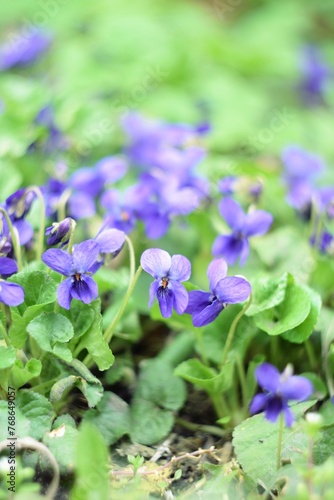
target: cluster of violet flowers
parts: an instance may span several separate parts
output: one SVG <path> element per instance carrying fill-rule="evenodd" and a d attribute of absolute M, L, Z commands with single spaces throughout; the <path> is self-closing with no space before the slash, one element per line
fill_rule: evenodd
<path fill-rule="evenodd" d="M 209 185 L 206 179 L 197 174 L 196 168 L 207 154 L 200 141 L 210 128 L 206 122 L 194 127 L 186 124 L 171 124 L 145 118 L 136 113 L 131 113 L 123 118 L 123 128 L 128 140 L 123 156 L 108 156 L 101 159 L 92 167 L 83 167 L 67 177 L 67 167 L 60 161 L 54 174 L 41 189 L 48 217 L 55 221 L 63 211 L 64 218 L 46 229 L 47 245 L 60 247 L 47 249 L 42 256 L 43 263 L 66 278 L 58 285 L 57 298 L 60 306 L 69 309 L 73 298 L 87 304 L 98 297 L 98 287 L 92 276 L 122 250 L 128 232 L 134 230 L 139 220 L 144 224 L 146 236 L 151 239 L 161 238 L 166 233 L 175 217 L 190 214 L 209 196 Z M 232 197 L 237 179 L 228 176 L 219 183 L 218 188 L 223 197 L 219 204 L 220 213 L 232 233 L 219 235 L 213 243 L 212 252 L 214 258 L 208 267 L 209 291 L 197 290 L 187 291 L 183 283 L 191 277 L 191 262 L 182 255 L 169 255 L 166 251 L 156 248 L 145 250 L 141 257 L 141 267 L 155 278 L 150 287 L 149 308 L 156 296 L 163 317 L 169 318 L 174 310 L 179 314 L 191 314 L 194 326 L 199 327 L 209 324 L 230 304 L 242 303 L 251 295 L 251 284 L 241 276 L 227 276 L 228 266 L 238 262 L 244 266 L 249 254 L 249 238 L 265 234 L 274 221 L 270 213 L 252 208 L 246 213 Z M 322 227 L 324 215 L 332 219 L 334 211 L 334 188 L 317 188 L 314 181 L 323 168 L 321 159 L 293 145 L 283 152 L 282 159 L 285 170 L 284 179 L 288 187 L 288 202 L 304 217 L 309 218 L 312 206 L 317 206 L 315 234 L 310 242 L 324 252 L 329 251 L 334 237 Z M 9 306 L 20 305 L 25 298 L 22 286 L 5 280 L 18 271 L 19 246 L 32 246 L 33 229 L 26 217 L 36 196 L 35 191 L 23 188 L 9 197 L 2 206 L 0 241 L 0 301 Z M 265 392 L 255 396 L 250 406 L 251 414 L 264 410 L 267 420 L 275 422 L 280 414 L 284 415 L 287 427 L 293 423 L 293 416 L 288 404 L 290 400 L 303 401 L 313 392 L 312 384 L 303 377 L 293 376 L 289 365 L 281 375 L 270 363 L 264 363 L 256 369 L 256 379 Z M 7 42 L 0 47 L 0 71 L 32 64 L 50 47 L 51 37 L 43 32 L 35 32 L 28 37 L 18 36 L 15 44 Z M 331 72 L 314 47 L 306 47 L 303 61 L 303 77 L 299 89 L 306 103 L 312 105 L 324 102 L 323 93 Z M 35 118 L 36 125 L 45 127 L 47 135 L 43 149 L 47 154 L 67 151 L 70 143 L 56 125 L 52 105 L 46 104 Z M 92 217 L 102 209 L 104 214 L 101 227 L 95 237 L 73 245 L 73 234 L 76 221 Z M 115 184 L 124 177 L 130 165 L 138 172 L 137 181 L 125 190 L 116 189 Z M 262 184 L 252 186 L 251 194 L 256 202 L 262 190 Z M 37 142 L 30 145 L 28 153 L 41 146 Z"/>
<path fill-rule="evenodd" d="M 334 217 L 334 186 L 318 186 L 317 182 L 320 176 L 325 170 L 325 166 L 322 158 L 297 146 L 290 146 L 283 151 L 282 156 L 282 161 L 284 169 L 283 179 L 288 188 L 287 201 L 297 212 L 303 219 L 310 220 L 313 225 L 313 234 L 310 239 L 311 245 L 316 247 L 321 253 L 332 253 L 334 237 L 326 226 Z"/>
<path fill-rule="evenodd" d="M 66 168 L 61 162 L 55 175 L 51 177 L 43 188 L 48 216 L 55 217 L 60 201 L 69 193 L 66 208 L 66 214 L 76 220 L 92 217 L 99 211 L 104 211 L 104 228 L 116 228 L 128 234 L 134 229 L 140 220 L 144 225 L 146 236 L 151 239 L 161 238 L 167 232 L 175 216 L 185 216 L 198 208 L 202 200 L 208 195 L 209 187 L 207 180 L 196 173 L 196 167 L 204 159 L 206 152 L 203 146 L 197 145 L 202 135 L 207 132 L 207 127 L 202 126 L 194 127 L 184 124 L 172 124 L 146 119 L 135 113 L 129 113 L 123 120 L 123 126 L 128 138 L 123 156 L 108 156 L 101 159 L 93 166 L 80 168 L 66 179 Z M 138 175 L 137 182 L 123 190 L 115 188 L 115 183 L 123 178 L 130 166 Z"/>

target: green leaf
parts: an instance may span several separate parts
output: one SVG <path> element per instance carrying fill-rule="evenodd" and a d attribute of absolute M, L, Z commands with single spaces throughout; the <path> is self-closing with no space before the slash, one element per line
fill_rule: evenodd
<path fill-rule="evenodd" d="M 246 474 L 250 476 L 255 482 L 262 481 L 266 487 L 270 488 L 272 482 L 276 475 L 276 453 L 278 440 L 279 426 L 278 420 L 275 424 L 265 420 L 263 413 L 252 417 L 244 421 L 234 429 L 232 442 L 236 453 L 237 459 Z M 315 401 L 309 401 L 291 407 L 297 421 L 291 428 L 284 428 L 283 432 L 282 449 L 281 458 L 291 460 L 300 459 L 303 452 L 307 452 L 309 444 L 309 438 L 303 431 L 302 425 L 298 423 L 305 411 L 313 405 Z"/>
<path fill-rule="evenodd" d="M 253 318 L 258 327 L 266 332 L 270 335 L 278 335 L 294 328 L 301 324 L 305 320 L 309 313 L 311 308 L 311 304 L 310 295 L 303 286 L 291 282 L 287 287 L 285 297 L 283 302 L 273 308 L 258 314 Z"/>
<path fill-rule="evenodd" d="M 142 399 L 138 399 L 133 402 L 131 406 L 131 419 L 130 436 L 133 441 L 141 444 L 150 445 L 154 444 L 167 436 L 170 432 L 174 424 L 174 416 L 172 411 L 162 409 L 152 402 Z"/>
<path fill-rule="evenodd" d="M 252 243 L 263 262 L 277 273 L 286 271 L 291 273 L 301 282 L 306 283 L 315 265 L 315 259 L 313 258 L 310 246 L 307 241 L 301 238 L 298 229 L 294 227 L 284 226 L 273 231 L 253 241 Z"/>
<path fill-rule="evenodd" d="M 28 382 L 34 378 L 40 376 L 42 369 L 42 365 L 41 361 L 33 358 L 32 358 L 27 361 L 25 366 L 21 360 L 17 360 L 11 370 L 10 375 L 11 384 L 15 387 L 18 388 L 24 385 Z"/>
<path fill-rule="evenodd" d="M 277 278 L 261 278 L 252 282 L 253 301 L 250 307 L 245 314 L 248 316 L 254 316 L 254 315 L 274 307 L 281 303 L 284 299 L 289 276 L 286 272 Z"/>
<path fill-rule="evenodd" d="M 45 397 L 40 394 L 36 393 L 31 390 L 22 389 L 17 392 L 15 404 L 16 404 L 15 427 L 15 436 L 19 438 L 22 437 L 30 436 L 38 440 L 42 438 L 45 432 L 49 431 L 54 417 L 54 410 L 50 402 Z M 7 437 L 8 415 L 7 401 L 0 401 L 0 435 L 1 439 L 5 439 Z"/>
<path fill-rule="evenodd" d="M 109 454 L 107 446 L 101 434 L 98 429 L 88 422 L 84 421 L 81 425 L 79 431 L 74 458 L 75 458 L 75 466 L 76 476 L 74 488 L 71 493 L 71 500 L 107 499 L 110 498 L 108 470 L 109 462 Z"/>
<path fill-rule="evenodd" d="M 27 327 L 28 333 L 35 339 L 38 344 L 45 352 L 49 352 L 66 361 L 72 361 L 72 354 L 69 348 L 64 343 L 68 342 L 74 335 L 73 327 L 70 321 L 64 315 L 51 312 L 46 313 L 44 312 L 30 322 Z"/>
<path fill-rule="evenodd" d="M 328 390 L 326 385 L 324 381 L 316 374 L 312 372 L 304 372 L 299 375 L 306 378 L 312 382 L 313 386 L 313 397 L 314 397 L 318 400 L 323 400 L 327 395 L 328 394 Z"/>
<path fill-rule="evenodd" d="M 172 316 L 169 318 L 164 318 L 161 314 L 159 305 L 156 301 L 152 306 L 150 310 L 150 317 L 155 321 L 160 321 L 165 323 L 172 329 L 177 331 L 186 329 L 189 330 L 196 330 L 192 323 L 191 315 L 185 314 L 179 315 L 173 310 Z"/>
<path fill-rule="evenodd" d="M 53 279 L 45 272 L 38 271 L 26 272 L 23 271 L 14 275 L 10 278 L 10 281 L 20 284 L 24 288 L 25 294 L 25 300 L 18 308 L 22 316 L 26 308 L 38 305 L 42 305 L 52 303 L 56 300 L 56 293 L 57 285 Z"/>
<path fill-rule="evenodd" d="M 310 303 L 310 310 L 308 315 L 304 321 L 293 329 L 283 332 L 282 337 L 291 342 L 297 343 L 301 343 L 305 341 L 312 333 L 317 322 L 319 315 L 321 307 L 321 298 L 319 294 L 310 288 L 305 286 L 301 286 L 307 293 L 309 297 Z"/>
<path fill-rule="evenodd" d="M 74 332 L 73 340 L 77 339 L 86 333 L 93 322 L 95 317 L 95 309 L 94 304 L 87 305 L 80 301 L 76 300 L 72 301 L 70 310 L 65 310 L 62 312 L 71 322 L 73 326 Z"/>
<path fill-rule="evenodd" d="M 76 461 L 76 449 L 78 437 L 78 432 L 72 418 L 72 422 L 68 423 L 68 415 L 57 418 L 54 422 L 51 431 L 44 434 L 43 438 L 43 442 L 49 449 L 56 459 L 59 465 L 61 474 L 68 474 L 74 472 Z M 50 466 L 46 460 L 42 462 L 42 468 L 44 469 Z"/>
<path fill-rule="evenodd" d="M 196 359 L 190 359 L 180 364 L 174 371 L 174 375 L 178 376 L 198 387 L 199 387 L 205 390 L 209 393 L 215 394 L 226 390 L 231 387 L 233 380 L 233 363 L 229 363 L 225 364 L 222 370 L 218 373 L 214 370 L 202 364 L 200 360 Z"/>
<path fill-rule="evenodd" d="M 334 424 L 334 413 L 333 408 L 334 406 L 331 400 L 327 400 L 321 407 L 319 411 L 324 421 L 324 425 L 327 426 L 333 426 Z"/>
<path fill-rule="evenodd" d="M 184 382 L 173 375 L 173 368 L 168 362 L 158 359 L 146 361 L 142 366 L 132 404 L 131 405 L 131 426 L 130 435 L 132 440 L 144 444 L 152 444 L 158 441 L 167 435 L 170 431 L 174 423 L 174 417 L 173 412 L 181 408 L 185 401 L 186 393 Z M 150 425 L 149 418 L 152 418 Z"/>
<path fill-rule="evenodd" d="M 86 397 L 89 407 L 94 407 L 100 400 L 103 394 L 103 387 L 101 382 L 90 371 L 82 362 L 74 358 L 71 362 L 65 364 L 79 375 L 71 375 L 60 380 L 53 385 L 50 392 L 50 401 L 59 401 L 63 395 L 64 391 L 76 385 Z"/>
<path fill-rule="evenodd" d="M 130 420 L 130 413 L 129 406 L 120 398 L 115 394 L 111 392 L 105 392 L 101 400 L 98 404 L 96 409 L 88 410 L 85 414 L 83 420 L 86 423 L 92 423 L 98 428 L 108 445 L 110 445 L 114 443 L 124 435 L 129 433 L 131 425 Z"/>
<path fill-rule="evenodd" d="M 81 337 L 78 350 L 86 349 L 101 371 L 106 370 L 112 366 L 114 359 L 112 352 L 103 337 L 102 326 L 102 316 L 100 310 L 100 300 L 98 299 L 91 304 L 95 314 L 95 317 L 87 332 Z"/>
<path fill-rule="evenodd" d="M 16 351 L 14 347 L 12 346 L 8 346 L 8 347 L 0 345 L 0 369 L 3 370 L 12 367 L 15 362 L 16 358 Z"/>
<path fill-rule="evenodd" d="M 205 353 L 208 359 L 219 365 L 221 361 L 223 352 L 231 325 L 237 314 L 241 311 L 242 307 L 241 305 L 231 305 L 224 310 L 213 323 L 203 327 L 203 338 Z M 254 336 L 258 330 L 254 323 L 253 318 L 249 317 L 243 316 L 239 321 L 232 340 L 228 355 L 228 360 L 233 360 L 237 357 L 243 359 L 246 351 Z"/>
<path fill-rule="evenodd" d="M 334 442 L 334 426 L 332 423 L 331 426 L 323 429 L 320 439 L 314 444 L 313 455 L 315 464 L 318 465 L 326 461 L 328 458 L 333 456 Z M 333 413 L 333 408 L 332 411 Z"/>
<path fill-rule="evenodd" d="M 48 311 L 52 309 L 52 304 L 56 299 L 56 292 L 57 284 L 51 277 L 44 272 L 40 271 L 26 271 L 13 275 L 9 280 L 20 284 L 25 289 L 25 299 L 24 303 L 17 307 L 12 309 L 12 325 L 10 329 L 10 335 L 13 345 L 18 349 L 23 348 L 27 338 L 26 328 L 30 321 L 35 318 L 44 311 Z"/>
<path fill-rule="evenodd" d="M 168 363 L 159 359 L 146 361 L 141 370 L 134 395 L 134 399 L 142 399 L 150 401 L 160 407 L 170 410 L 176 411 L 181 408 L 184 403 L 186 396 L 186 391 L 184 382 L 173 375 L 173 369 Z"/>

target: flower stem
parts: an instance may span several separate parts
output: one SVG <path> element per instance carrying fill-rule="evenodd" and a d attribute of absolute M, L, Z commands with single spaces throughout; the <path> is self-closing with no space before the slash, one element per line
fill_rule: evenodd
<path fill-rule="evenodd" d="M 210 392 L 209 395 L 217 415 L 219 419 L 230 415 L 231 413 L 228 407 L 224 397 L 221 393 L 216 393 Z"/>
<path fill-rule="evenodd" d="M 58 222 L 60 222 L 65 219 L 66 215 L 66 205 L 72 193 L 70 189 L 66 189 L 62 194 L 59 199 L 58 203 L 58 207 L 57 216 Z"/>
<path fill-rule="evenodd" d="M 221 437 L 225 437 L 226 435 L 226 431 L 218 427 L 210 425 L 200 424 L 190 422 L 182 418 L 176 416 L 175 421 L 176 423 L 181 426 L 192 431 L 199 431 L 211 434 L 217 436 Z"/>
<path fill-rule="evenodd" d="M 196 338 L 202 362 L 206 365 L 209 366 L 209 362 L 207 357 L 203 340 L 203 333 L 201 328 L 197 328 L 196 331 Z"/>
<path fill-rule="evenodd" d="M 241 357 L 238 355 L 236 359 L 236 365 L 239 377 L 240 384 L 242 396 L 243 404 L 243 408 L 247 408 L 248 401 L 247 396 L 247 388 L 245 372 Z"/>
<path fill-rule="evenodd" d="M 73 252 L 74 234 L 76 226 L 76 224 L 75 220 L 71 218 L 70 223 L 70 234 L 68 246 L 67 248 L 69 253 L 72 254 Z"/>
<path fill-rule="evenodd" d="M 313 346 L 310 339 L 307 339 L 305 342 L 305 346 L 307 355 L 309 360 L 311 369 L 315 371 L 317 370 L 317 363 L 316 356 L 314 351 Z"/>
<path fill-rule="evenodd" d="M 122 303 L 118 312 L 109 326 L 104 333 L 104 338 L 107 343 L 109 343 L 112 337 L 113 333 L 119 322 L 124 312 L 132 293 L 135 286 L 137 282 L 142 270 L 142 266 L 139 266 L 133 278 L 130 282 Z"/>
<path fill-rule="evenodd" d="M 13 225 L 7 212 L 4 208 L 0 207 L 0 211 L 4 216 L 8 225 L 9 230 L 10 232 L 12 243 L 17 261 L 18 267 L 18 271 L 21 271 L 23 266 L 22 263 L 22 258 L 20 245 L 19 236 L 17 230 Z"/>
<path fill-rule="evenodd" d="M 12 345 L 12 343 L 10 339 L 7 331 L 1 320 L 0 321 L 0 332 L 2 335 L 8 347 Z"/>
<path fill-rule="evenodd" d="M 129 251 L 130 263 L 130 280 L 128 281 L 132 282 L 134 278 L 135 272 L 135 254 L 133 245 L 130 238 L 126 235 L 125 234 L 125 238 L 127 242 Z"/>
<path fill-rule="evenodd" d="M 277 455 L 277 464 L 276 466 L 277 470 L 280 469 L 281 465 L 281 456 L 282 442 L 284 423 L 284 415 L 282 411 L 279 418 L 279 431 L 278 436 Z"/>
<path fill-rule="evenodd" d="M 39 201 L 40 205 L 41 212 L 40 217 L 40 225 L 37 242 L 36 253 L 36 260 L 40 260 L 44 249 L 44 245 L 45 223 L 45 204 L 43 195 L 39 187 L 35 186 L 30 186 L 27 191 L 30 191 L 34 193 L 37 197 Z"/>
<path fill-rule="evenodd" d="M 227 338 L 222 357 L 222 359 L 220 367 L 222 368 L 226 362 L 227 357 L 234 335 L 237 326 L 239 321 L 241 318 L 243 316 L 250 306 L 252 302 L 252 294 L 250 294 L 247 304 L 244 307 L 238 314 L 234 319 L 231 325 Z"/>

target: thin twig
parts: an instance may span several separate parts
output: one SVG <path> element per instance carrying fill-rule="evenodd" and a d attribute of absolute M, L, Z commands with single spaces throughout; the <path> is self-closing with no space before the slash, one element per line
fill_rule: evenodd
<path fill-rule="evenodd" d="M 172 466 L 175 463 L 184 460 L 188 458 L 196 458 L 200 457 L 205 454 L 210 454 L 214 452 L 215 448 L 216 447 L 212 446 L 208 449 L 200 449 L 194 452 L 184 454 L 178 457 L 173 456 L 170 461 L 163 465 L 153 470 L 147 470 L 145 466 L 140 467 L 137 471 L 137 475 L 140 474 L 144 476 L 152 475 L 156 475 Z M 111 476 L 130 476 L 134 477 L 134 473 L 133 470 L 127 469 L 121 470 L 111 470 Z"/>

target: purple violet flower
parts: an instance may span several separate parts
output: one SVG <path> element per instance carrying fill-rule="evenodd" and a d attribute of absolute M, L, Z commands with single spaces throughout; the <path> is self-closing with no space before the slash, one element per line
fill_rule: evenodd
<path fill-rule="evenodd" d="M 51 40 L 51 36 L 40 31 L 36 31 L 28 36 L 25 36 L 19 32 L 13 36 L 12 34 L 12 40 L 5 43 L 0 46 L 0 70 L 6 70 L 16 66 L 23 66 L 35 61 L 42 53 L 46 51 L 50 44 Z"/>
<path fill-rule="evenodd" d="M 157 297 L 161 313 L 163 317 L 167 318 L 171 317 L 173 307 L 178 314 L 182 314 L 185 310 L 188 304 L 188 294 L 185 287 L 180 283 L 189 279 L 191 272 L 191 265 L 189 260 L 185 257 L 181 255 L 174 255 L 171 257 L 167 251 L 155 248 L 144 251 L 141 257 L 141 265 L 144 270 L 156 279 L 150 286 L 150 292 L 149 307 L 151 307 L 155 297 Z"/>
<path fill-rule="evenodd" d="M 45 235 L 49 236 L 47 243 L 50 247 L 61 243 L 61 247 L 65 246 L 69 242 L 71 227 L 71 220 L 75 225 L 75 221 L 69 217 L 68 217 L 58 223 L 56 222 L 52 223 L 52 226 L 48 227 L 45 231 Z"/>
<path fill-rule="evenodd" d="M 4 281 L 4 279 L 0 279 L 0 302 L 1 302 L 8 306 L 17 306 L 21 304 L 24 300 L 24 291 L 22 287 L 18 284 Z M 6 278 L 17 272 L 18 269 L 16 261 L 10 258 L 4 257 L 0 257 L 0 272 L 1 278 Z"/>
<path fill-rule="evenodd" d="M 48 249 L 42 256 L 43 262 L 49 267 L 55 271 L 67 277 L 58 287 L 57 294 L 58 302 L 64 309 L 70 309 L 71 300 L 74 298 L 88 304 L 98 296 L 98 288 L 96 283 L 90 276 L 94 271 L 93 267 L 98 259 L 100 248 L 97 242 L 93 240 L 87 240 L 74 246 L 72 255 L 63 250 L 59 249 Z"/>
<path fill-rule="evenodd" d="M 220 256 L 224 257 L 228 264 L 232 265 L 240 258 L 240 265 L 244 265 L 247 259 L 249 252 L 249 247 L 248 238 L 254 236 L 263 235 L 268 231 L 273 221 L 272 215 L 266 211 L 258 210 L 245 214 L 239 204 L 231 198 L 225 198 L 221 200 L 219 207 L 220 213 L 227 223 L 233 230 L 232 234 L 228 235 L 219 235 L 213 243 L 212 252 L 214 256 Z"/>
<path fill-rule="evenodd" d="M 282 411 L 288 428 L 292 425 L 294 418 L 288 404 L 290 400 L 302 402 L 309 398 L 313 391 L 313 385 L 308 379 L 302 376 L 296 376 L 292 375 L 292 368 L 290 364 L 285 369 L 281 375 L 276 367 L 268 363 L 264 363 L 256 367 L 255 374 L 258 384 L 264 389 L 264 393 L 258 394 L 254 397 L 250 405 L 249 412 L 253 414 L 263 411 L 265 412 L 265 418 L 274 424 Z"/>
<path fill-rule="evenodd" d="M 224 308 L 229 304 L 234 304 L 243 302 L 247 299 L 251 292 L 251 286 L 249 282 L 240 276 L 226 277 L 227 273 L 228 267 L 224 259 L 215 259 L 208 265 L 207 275 L 209 279 L 210 287 L 210 292 L 205 292 L 201 290 L 190 291 L 188 305 L 184 313 L 192 314 L 192 321 L 194 326 L 199 327 L 204 326 L 214 321 Z"/>

